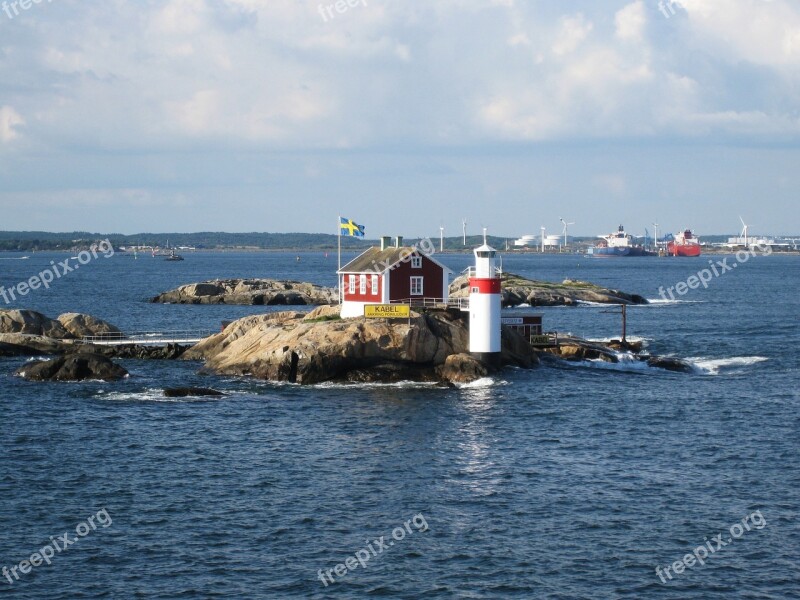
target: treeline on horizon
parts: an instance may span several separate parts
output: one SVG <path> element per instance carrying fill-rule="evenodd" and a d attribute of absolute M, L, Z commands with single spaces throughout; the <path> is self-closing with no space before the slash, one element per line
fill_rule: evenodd
<path fill-rule="evenodd" d="M 331 234 L 297 233 L 264 233 L 260 232 L 240 233 L 215 232 L 175 233 L 107 234 L 84 232 L 4 231 L 0 231 L 0 251 L 68 251 L 87 247 L 91 244 L 108 239 L 114 247 L 155 246 L 162 248 L 188 246 L 201 250 L 230 249 L 293 250 L 336 250 L 338 246 L 338 236 Z M 458 250 L 471 249 L 483 243 L 483 236 L 467 236 L 465 246 L 462 236 L 445 238 L 445 250 Z M 341 236 L 341 247 L 346 250 L 363 250 L 381 242 L 377 239 L 364 239 Z M 488 242 L 498 248 L 505 248 L 506 238 L 488 236 Z M 421 238 L 406 237 L 403 244 L 412 245 L 419 242 Z M 439 251 L 439 238 L 430 238 L 430 243 Z"/>
<path fill-rule="evenodd" d="M 106 234 L 87 232 L 58 232 L 28 231 L 22 232 L 0 231 L 0 251 L 49 251 L 67 250 L 84 247 L 96 242 L 107 239 L 116 247 L 141 246 L 157 246 L 161 248 L 184 246 L 194 247 L 198 249 L 288 249 L 329 250 L 337 248 L 337 235 L 327 234 L 289 233 L 236 233 L 216 232 L 174 233 Z M 372 242 L 350 237 L 342 237 L 342 248 L 351 249 L 362 249 L 368 247 Z"/>
<path fill-rule="evenodd" d="M 116 247 L 139 246 L 157 246 L 161 248 L 187 246 L 203 250 L 228 249 L 294 250 L 336 250 L 339 237 L 333 234 L 305 233 L 267 233 L 261 232 L 239 233 L 214 232 L 178 233 L 105 234 L 86 232 L 0 231 L 0 251 L 68 251 L 87 247 L 91 244 L 107 239 Z M 482 235 L 467 236 L 465 245 L 462 236 L 444 238 L 444 250 L 460 250 L 471 249 L 483 243 Z M 379 243 L 378 239 L 363 239 L 342 236 L 341 240 L 342 248 L 348 250 L 362 250 Z M 488 243 L 501 250 L 508 246 L 513 248 L 514 238 L 488 236 Z M 703 243 L 727 242 L 727 235 L 708 235 L 700 237 Z M 589 244 L 598 238 L 590 236 L 570 236 L 570 243 Z M 430 238 L 430 242 L 438 252 L 440 240 L 438 236 Z M 407 237 L 404 242 L 409 245 L 416 243 L 420 239 Z"/>

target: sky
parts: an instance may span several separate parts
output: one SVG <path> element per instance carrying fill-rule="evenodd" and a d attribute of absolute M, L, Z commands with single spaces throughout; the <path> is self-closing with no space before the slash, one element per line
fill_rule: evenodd
<path fill-rule="evenodd" d="M 367 237 L 398 234 L 417 237 L 461 234 L 463 219 L 472 235 L 487 227 L 491 234 L 510 237 L 561 231 L 560 219 L 571 222 L 570 235 L 600 235 L 623 224 L 635 235 L 657 222 L 662 233 L 690 227 L 700 234 L 738 234 L 743 217 L 754 235 L 800 234 L 800 2 L 793 0 L 373 0 L 163 0 L 80 2 L 75 0 L 0 0 L 0 229 L 118 233 L 216 231 L 335 232 L 339 214 L 366 226 Z"/>

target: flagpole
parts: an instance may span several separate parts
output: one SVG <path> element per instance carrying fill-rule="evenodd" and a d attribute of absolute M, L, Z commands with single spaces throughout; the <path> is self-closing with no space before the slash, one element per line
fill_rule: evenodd
<path fill-rule="evenodd" d="M 342 277 L 339 271 L 341 271 L 341 216 L 339 216 L 337 220 L 337 229 L 338 237 L 337 235 L 338 245 L 338 267 L 337 272 L 339 304 L 340 306 L 342 303 Z"/>

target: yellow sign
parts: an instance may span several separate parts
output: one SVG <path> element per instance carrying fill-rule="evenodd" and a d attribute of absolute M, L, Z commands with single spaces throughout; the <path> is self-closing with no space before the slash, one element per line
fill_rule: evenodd
<path fill-rule="evenodd" d="M 401 304 L 369 304 L 364 306 L 364 316 L 368 318 L 410 318 L 410 306 Z"/>

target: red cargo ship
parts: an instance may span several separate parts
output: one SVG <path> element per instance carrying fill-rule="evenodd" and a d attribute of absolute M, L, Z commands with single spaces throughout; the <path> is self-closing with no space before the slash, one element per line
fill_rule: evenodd
<path fill-rule="evenodd" d="M 673 240 L 667 243 L 667 254 L 671 256 L 680 256 L 693 257 L 700 256 L 701 252 L 700 240 L 693 234 L 691 230 L 687 229 L 680 233 L 675 235 Z"/>

